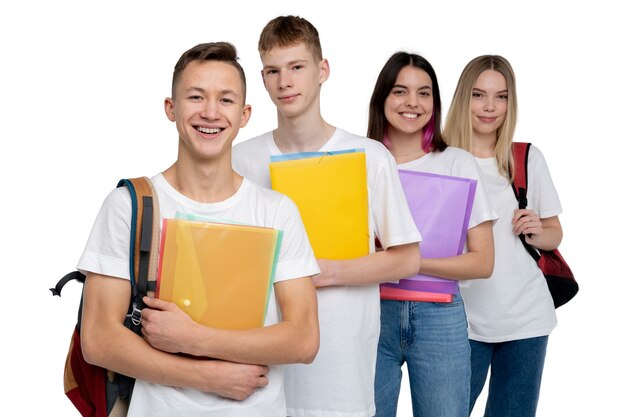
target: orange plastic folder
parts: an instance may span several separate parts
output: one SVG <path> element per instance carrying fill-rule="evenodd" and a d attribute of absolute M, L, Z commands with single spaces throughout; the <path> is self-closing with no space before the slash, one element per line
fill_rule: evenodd
<path fill-rule="evenodd" d="M 350 259 L 369 254 L 368 202 L 366 163 L 365 152 L 360 148 L 334 152 L 308 152 L 273 156 L 269 167 L 272 188 L 290 197 L 297 205 L 316 258 L 333 259 Z"/>
<path fill-rule="evenodd" d="M 270 228 L 236 224 L 194 221 L 182 219 L 163 219 L 163 226 L 157 287 L 157 298 L 173 302 L 189 315 L 194 321 L 214 328 L 238 330 L 263 327 L 283 231 Z"/>

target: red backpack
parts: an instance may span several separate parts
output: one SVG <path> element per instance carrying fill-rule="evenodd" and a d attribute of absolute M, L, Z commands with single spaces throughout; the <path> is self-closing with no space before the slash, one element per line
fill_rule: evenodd
<path fill-rule="evenodd" d="M 150 180 L 145 177 L 131 179 L 123 179 L 118 183 L 118 187 L 128 187 L 131 196 L 132 206 L 130 252 L 130 272 L 131 298 L 129 302 L 129 308 L 125 323 L 127 327 L 141 336 L 140 311 L 144 306 L 143 297 L 150 291 L 154 291 L 156 286 L 156 268 L 158 261 L 158 248 L 160 231 L 158 201 Z M 82 304 L 81 298 L 77 323 L 72 336 L 64 370 L 64 387 L 65 393 L 83 417 L 123 417 L 127 415 L 129 402 L 134 384 L 134 379 L 88 363 L 84 360 L 80 339 Z M 63 286 L 68 282 L 74 280 L 84 283 L 86 277 L 80 271 L 72 271 L 63 277 L 51 290 L 53 294 L 60 296 Z"/>
<path fill-rule="evenodd" d="M 556 249 L 549 251 L 538 249 L 527 243 L 523 235 L 519 235 L 520 238 L 525 248 L 537 263 L 544 275 L 556 309 L 557 308 L 568 302 L 577 294 L 579 287 L 570 268 L 558 250 Z M 513 142 L 512 147 L 515 169 L 512 186 L 519 205 L 520 210 L 527 208 L 527 178 L 528 156 L 531 143 L 519 142 Z"/>

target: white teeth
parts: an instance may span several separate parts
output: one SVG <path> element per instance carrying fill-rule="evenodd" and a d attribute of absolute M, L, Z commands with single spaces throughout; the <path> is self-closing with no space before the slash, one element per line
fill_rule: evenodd
<path fill-rule="evenodd" d="M 219 128 L 211 128 L 199 127 L 196 129 L 203 133 L 208 134 L 214 134 L 218 133 L 223 129 Z"/>
<path fill-rule="evenodd" d="M 418 116 L 418 114 L 414 113 L 401 113 L 402 116 L 407 118 L 411 118 L 411 119 L 419 117 Z"/>

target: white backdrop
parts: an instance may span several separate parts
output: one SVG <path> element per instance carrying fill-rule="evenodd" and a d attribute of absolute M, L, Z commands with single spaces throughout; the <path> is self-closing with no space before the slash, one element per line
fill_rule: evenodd
<path fill-rule="evenodd" d="M 551 336 L 538 415 L 542 417 L 568 415 L 618 415 L 624 390 L 623 313 L 624 273 L 618 270 L 623 253 L 624 221 L 618 213 L 621 185 L 617 179 L 624 164 L 623 102 L 625 97 L 623 43 L 626 35 L 620 15 L 610 1 L 573 2 L 439 1 L 388 2 L 371 5 L 367 2 L 312 2 L 299 6 L 297 2 L 135 1 L 80 2 L 23 0 L 17 5 L 0 5 L 1 78 L 3 99 L 0 103 L 0 165 L 3 190 L 1 247 L 3 295 L 0 314 L 3 326 L 0 382 L 5 404 L 11 404 L 19 415 L 77 416 L 62 389 L 63 364 L 80 294 L 78 284 L 66 288 L 63 299 L 51 298 L 48 288 L 75 266 L 101 202 L 119 178 L 154 174 L 174 162 L 177 141 L 175 127 L 163 116 L 162 101 L 169 93 L 172 68 L 182 52 L 200 42 L 227 40 L 237 45 L 248 79 L 252 120 L 239 136 L 240 141 L 275 127 L 275 111 L 262 86 L 256 42 L 263 25 L 278 14 L 298 14 L 310 20 L 320 31 L 324 55 L 330 60 L 331 76 L 323 88 L 323 115 L 330 123 L 364 135 L 368 102 L 377 74 L 390 54 L 402 48 L 426 56 L 437 70 L 446 110 L 460 72 L 469 59 L 487 53 L 508 57 L 518 78 L 520 116 L 516 139 L 534 142 L 545 154 L 565 210 L 561 218 L 565 234 L 562 249 L 583 288 L 576 299 L 558 311 L 560 324 Z M 410 416 L 409 391 L 403 390 L 399 415 Z"/>

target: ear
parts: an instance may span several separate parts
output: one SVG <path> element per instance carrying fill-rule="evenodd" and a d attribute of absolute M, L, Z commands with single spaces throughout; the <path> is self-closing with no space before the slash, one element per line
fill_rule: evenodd
<path fill-rule="evenodd" d="M 329 64 L 327 59 L 322 59 L 319 64 L 320 76 L 320 85 L 322 84 L 329 78 L 330 72 Z"/>
<path fill-rule="evenodd" d="M 171 122 L 175 122 L 174 106 L 174 102 L 172 98 L 166 98 L 164 101 L 164 109 L 167 117 Z"/>
<path fill-rule="evenodd" d="M 246 126 L 251 116 L 252 109 L 250 105 L 246 104 L 243 109 L 242 117 L 240 125 L 240 129 Z"/>

